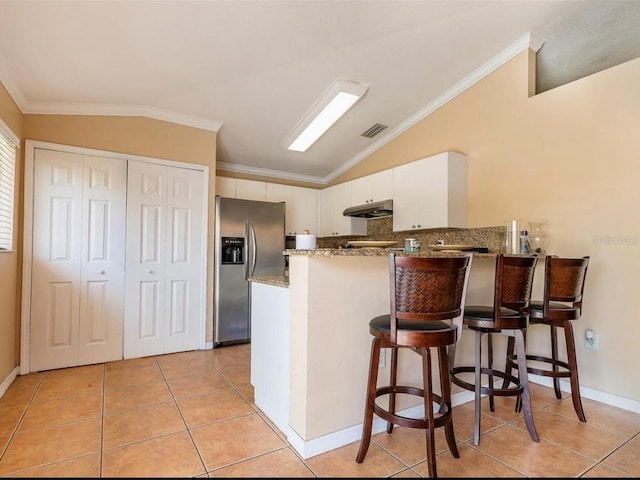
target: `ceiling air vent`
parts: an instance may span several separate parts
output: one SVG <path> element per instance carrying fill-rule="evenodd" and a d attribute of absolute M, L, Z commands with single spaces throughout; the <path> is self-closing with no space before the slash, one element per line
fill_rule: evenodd
<path fill-rule="evenodd" d="M 372 138 L 388 127 L 385 125 L 381 125 L 383 124 L 376 123 L 360 135 L 368 138 Z"/>

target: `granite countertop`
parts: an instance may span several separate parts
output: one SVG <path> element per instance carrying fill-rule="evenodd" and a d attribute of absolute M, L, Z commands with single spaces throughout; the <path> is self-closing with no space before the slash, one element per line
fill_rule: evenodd
<path fill-rule="evenodd" d="M 427 248 L 415 253 L 405 253 L 402 249 L 368 248 L 318 248 L 314 250 L 296 249 L 288 249 L 284 251 L 285 255 L 329 256 L 387 256 L 391 253 L 395 253 L 400 255 L 417 256 L 453 256 L 461 254 L 466 252 L 460 251 L 440 251 Z M 473 252 L 474 257 L 484 257 L 495 258 L 497 253 L 483 253 Z"/>
<path fill-rule="evenodd" d="M 288 288 L 289 284 L 289 277 L 285 275 L 273 275 L 269 276 L 250 276 L 249 281 L 280 287 Z"/>

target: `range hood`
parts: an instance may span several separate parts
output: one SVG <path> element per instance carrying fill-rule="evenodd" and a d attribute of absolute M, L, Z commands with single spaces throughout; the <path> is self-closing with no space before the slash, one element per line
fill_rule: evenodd
<path fill-rule="evenodd" d="M 365 218 L 378 218 L 391 216 L 393 213 L 393 200 L 392 199 L 381 201 L 350 207 L 344 210 L 343 215 L 347 216 Z"/>

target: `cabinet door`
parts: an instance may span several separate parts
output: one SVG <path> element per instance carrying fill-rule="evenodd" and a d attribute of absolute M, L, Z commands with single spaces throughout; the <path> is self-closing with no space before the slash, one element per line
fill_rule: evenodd
<path fill-rule="evenodd" d="M 351 221 L 352 217 L 347 217 L 343 215 L 343 211 L 352 205 L 351 190 L 351 182 L 344 182 L 344 183 L 333 186 L 335 198 L 334 196 L 335 205 L 333 213 L 334 217 L 334 224 L 335 234 L 342 236 L 351 234 Z"/>
<path fill-rule="evenodd" d="M 386 170 L 369 175 L 370 195 L 371 200 L 375 202 L 391 199 L 393 198 L 393 170 L 391 169 Z"/>
<path fill-rule="evenodd" d="M 236 179 L 232 178 L 224 177 L 216 177 L 215 186 L 216 186 L 216 190 L 215 194 L 227 198 L 236 198 Z"/>
<path fill-rule="evenodd" d="M 352 181 L 352 205 L 361 205 L 393 198 L 393 170 L 389 169 L 359 178 Z"/>
<path fill-rule="evenodd" d="M 298 187 L 292 187 L 294 195 L 293 207 L 292 216 L 293 214 L 292 228 L 293 234 L 302 234 L 304 230 L 308 230 L 311 235 L 316 235 L 318 230 L 318 191 L 312 188 Z"/>
<path fill-rule="evenodd" d="M 337 234 L 334 221 L 335 215 L 336 202 L 335 198 L 336 196 L 334 187 L 327 187 L 318 192 L 319 210 L 319 237 L 329 237 Z"/>
<path fill-rule="evenodd" d="M 234 198 L 249 200 L 266 201 L 266 182 L 241 179 L 236 179 L 236 197 Z"/>
<path fill-rule="evenodd" d="M 295 230 L 293 226 L 294 220 L 294 210 L 295 198 L 294 191 L 292 186 L 279 184 L 267 183 L 266 186 L 266 200 L 272 202 L 285 202 L 285 235 L 295 235 Z"/>
<path fill-rule="evenodd" d="M 393 168 L 393 198 L 394 202 L 393 223 L 393 231 L 403 231 L 421 228 L 418 222 L 418 192 L 421 180 L 420 175 L 420 169 L 417 162 L 413 162 Z"/>
<path fill-rule="evenodd" d="M 401 231 L 419 229 L 457 227 L 466 227 L 467 197 L 467 171 L 466 156 L 452 152 L 445 152 L 440 154 L 397 167 L 393 169 L 394 201 L 393 231 Z"/>

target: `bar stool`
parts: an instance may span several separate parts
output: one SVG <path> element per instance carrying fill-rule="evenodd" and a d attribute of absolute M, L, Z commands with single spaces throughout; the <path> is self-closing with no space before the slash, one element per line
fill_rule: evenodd
<path fill-rule="evenodd" d="M 537 260 L 537 256 L 510 256 L 499 253 L 496 259 L 494 294 L 493 306 L 465 306 L 463 324 L 467 328 L 475 332 L 475 357 L 473 366 L 458 366 L 451 369 L 452 383 L 475 393 L 474 444 L 479 445 L 481 416 L 481 396 L 487 394 L 491 411 L 494 411 L 494 396 L 521 396 L 524 407 L 524 420 L 531 437 L 535 442 L 539 441 L 533 420 L 529 386 L 527 377 L 525 343 L 525 333 L 529 318 L 528 310 Z M 496 369 L 493 364 L 493 349 L 492 336 L 496 333 L 510 335 L 515 347 L 518 370 L 518 377 L 511 376 L 510 371 Z M 487 334 L 488 363 L 486 367 L 482 366 L 482 337 Z M 470 383 L 462 379 L 464 373 L 474 373 L 474 382 Z M 503 378 L 503 386 L 497 387 L 494 383 L 494 377 Z M 450 358 L 455 357 L 455 343 L 450 348 Z M 482 382 L 482 376 L 488 377 L 488 385 L 484 386 Z"/>
<path fill-rule="evenodd" d="M 553 378 L 554 391 L 557 398 L 561 400 L 560 378 L 569 378 L 574 409 L 581 422 L 587 422 L 582 405 L 579 386 L 578 369 L 572 321 L 581 318 L 584 287 L 589 260 L 588 256 L 580 258 L 563 258 L 556 256 L 547 256 L 545 260 L 545 271 L 544 294 L 542 301 L 532 301 L 529 308 L 530 316 L 530 325 L 540 324 L 550 327 L 550 335 L 551 355 L 534 355 L 530 354 L 526 356 L 529 365 L 527 371 L 532 374 Z M 567 356 L 567 361 L 560 360 L 558 354 L 557 328 L 563 329 Z M 507 369 L 515 368 L 514 343 L 510 337 L 507 348 Z M 533 361 L 548 364 L 551 368 L 537 368 L 531 365 Z"/>
<path fill-rule="evenodd" d="M 369 323 L 369 331 L 373 336 L 369 369 L 362 437 L 356 461 L 362 463 L 368 450 L 371 438 L 374 413 L 388 422 L 387 433 L 392 434 L 394 424 L 411 428 L 425 429 L 427 457 L 430 477 L 437 477 L 435 441 L 435 428 L 444 427 L 448 447 L 454 457 L 459 458 L 452 421 L 451 389 L 447 348 L 461 338 L 462 315 L 473 254 L 453 257 L 426 257 L 396 256 L 393 252 L 390 256 L 390 314 L 375 317 Z M 398 348 L 407 348 L 421 355 L 423 384 L 422 388 L 397 384 Z M 422 397 L 424 406 L 424 416 L 420 418 L 405 417 L 396 412 L 396 397 L 399 393 Z M 390 381 L 388 386 L 377 387 L 380 352 L 381 348 L 391 348 Z M 431 346 L 437 349 L 439 367 L 440 395 L 433 391 L 431 372 Z M 376 404 L 377 397 L 389 395 L 388 410 Z"/>

